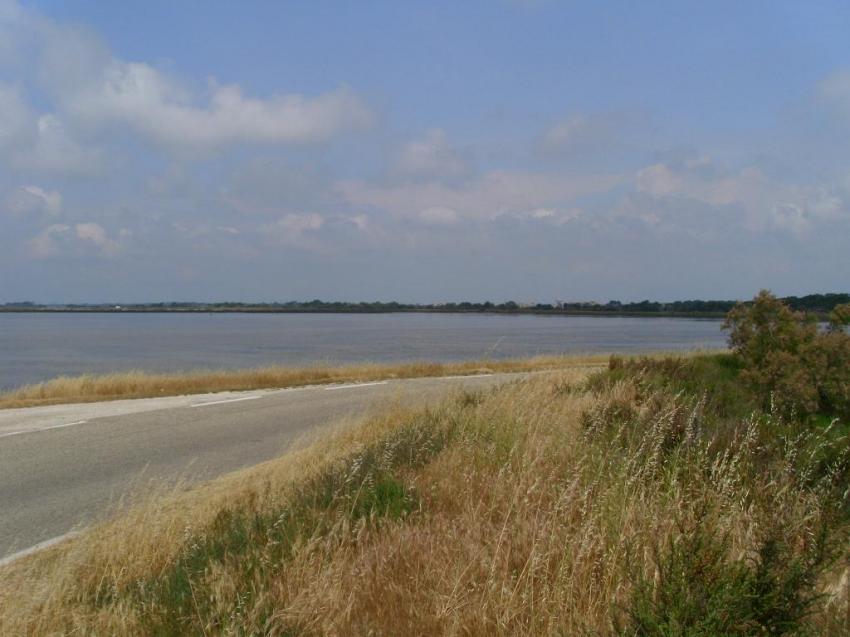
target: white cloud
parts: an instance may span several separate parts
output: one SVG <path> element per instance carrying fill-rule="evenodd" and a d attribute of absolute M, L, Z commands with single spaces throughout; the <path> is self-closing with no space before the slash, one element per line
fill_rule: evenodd
<path fill-rule="evenodd" d="M 294 240 L 299 239 L 306 233 L 313 232 L 321 229 L 324 224 L 324 218 L 320 215 L 315 213 L 297 214 L 291 213 L 286 215 L 276 222 L 272 224 L 267 224 L 263 226 L 263 231 L 278 238 L 286 240 Z"/>
<path fill-rule="evenodd" d="M 576 220 L 583 216 L 583 210 L 575 207 L 566 209 L 546 207 L 542 207 L 517 213 L 518 218 L 545 222 L 557 225 L 563 225 Z"/>
<path fill-rule="evenodd" d="M 55 115 L 49 114 L 39 116 L 29 107 L 20 88 L 0 84 L 0 160 L 5 159 L 8 164 L 16 169 L 63 174 L 86 174 L 94 172 L 100 167 L 101 158 L 99 149 L 84 147 L 70 135 L 66 127 Z"/>
<path fill-rule="evenodd" d="M 64 124 L 55 115 L 43 115 L 36 121 L 35 134 L 30 144 L 20 150 L 12 160 L 12 164 L 19 168 L 63 175 L 83 175 L 96 173 L 102 169 L 103 157 L 101 149 L 82 145 L 69 134 Z"/>
<path fill-rule="evenodd" d="M 460 218 L 493 219 L 502 215 L 540 208 L 557 207 L 583 196 L 606 192 L 622 182 L 622 177 L 615 175 L 567 175 L 548 173 L 493 171 L 456 187 L 435 182 L 388 185 L 374 185 L 361 181 L 344 181 L 337 184 L 338 191 L 350 204 L 377 208 L 392 214 L 417 218 L 424 209 L 441 208 L 453 210 Z"/>
<path fill-rule="evenodd" d="M 30 251 L 31 256 L 39 259 L 48 258 L 55 255 L 59 252 L 59 245 L 56 239 L 69 232 L 71 228 L 65 224 L 53 224 L 43 230 L 27 243 Z"/>
<path fill-rule="evenodd" d="M 753 232 L 773 228 L 799 234 L 815 223 L 837 219 L 847 214 L 849 206 L 835 190 L 817 186 L 782 183 L 770 178 L 758 166 L 747 166 L 735 171 L 718 164 L 706 156 L 680 162 L 658 163 L 639 170 L 636 175 L 637 191 L 660 199 L 673 198 L 683 200 L 693 200 L 712 206 L 729 206 L 741 210 L 740 224 Z M 667 222 L 676 223 L 671 217 Z"/>
<path fill-rule="evenodd" d="M 42 259 L 65 255 L 89 256 L 93 255 L 112 257 L 120 253 L 122 245 L 109 237 L 106 231 L 99 223 L 87 222 L 73 225 L 65 224 L 53 224 L 47 227 L 28 242 L 30 253 L 34 258 Z M 122 236 L 128 236 L 127 232 L 122 232 Z"/>
<path fill-rule="evenodd" d="M 105 255 L 112 255 L 117 254 L 120 250 L 120 244 L 109 238 L 104 228 L 96 223 L 90 222 L 86 223 L 76 224 L 75 229 L 76 237 L 82 241 L 92 244 Z"/>
<path fill-rule="evenodd" d="M 364 214 L 351 215 L 353 216 L 348 217 L 348 221 L 355 226 L 358 230 L 363 231 L 367 231 L 370 227 L 370 221 L 368 216 Z"/>
<path fill-rule="evenodd" d="M 584 155 L 601 150 L 609 150 L 624 142 L 632 134 L 637 120 L 641 119 L 637 114 L 607 112 L 609 113 L 581 113 L 572 115 L 554 124 L 544 132 L 540 145 L 541 149 L 547 154 L 553 155 L 574 154 Z M 643 122 L 645 128 L 647 123 Z"/>
<path fill-rule="evenodd" d="M 644 168 L 638 171 L 637 176 L 637 190 L 657 196 L 662 196 L 672 194 L 682 190 L 683 183 L 680 177 L 674 173 L 672 169 L 663 163 L 659 163 Z"/>
<path fill-rule="evenodd" d="M 395 166 L 395 171 L 404 176 L 440 179 L 456 179 L 468 175 L 471 171 L 470 166 L 459 150 L 451 146 L 445 131 L 438 129 L 429 130 L 423 139 L 410 142 L 402 148 Z"/>
<path fill-rule="evenodd" d="M 238 85 L 212 86 L 207 104 L 196 105 L 191 96 L 179 83 L 146 64 L 113 60 L 96 79 L 62 97 L 62 107 L 77 120 L 95 128 L 112 123 L 126 125 L 148 138 L 162 145 L 203 149 L 238 143 L 280 144 L 324 141 L 342 131 L 367 126 L 371 121 L 371 112 L 350 89 L 342 88 L 314 97 L 299 95 L 275 96 L 264 100 L 244 96 Z"/>
<path fill-rule="evenodd" d="M 587 137 L 593 126 L 586 116 L 580 115 L 576 115 L 556 124 L 546 131 L 543 138 L 546 145 L 552 147 L 560 147 L 573 144 L 580 141 Z"/>
<path fill-rule="evenodd" d="M 52 150 L 58 147 L 69 149 L 68 127 L 78 128 L 89 135 L 108 129 L 130 130 L 155 143 L 185 153 L 196 153 L 234 144 L 300 144 L 326 141 L 343 132 L 368 126 L 374 120 L 371 110 L 350 88 L 342 87 L 317 95 L 281 94 L 263 98 L 246 96 L 237 84 L 220 85 L 210 79 L 207 95 L 198 95 L 178 79 L 142 61 L 126 61 L 113 56 L 98 36 L 82 27 L 60 24 L 8 1 L 4 10 L 0 10 L 0 40 L 20 55 L 9 62 L 27 82 L 38 84 L 53 104 L 41 114 L 52 119 L 41 121 L 53 141 L 44 141 Z M 0 146 L 8 128 L 20 120 L 22 97 L 0 86 Z"/>
<path fill-rule="evenodd" d="M 55 216 L 59 215 L 62 209 L 62 195 L 58 192 L 45 190 L 40 187 L 32 185 L 27 185 L 16 189 L 10 196 L 7 202 L 7 206 L 12 212 L 21 213 L 43 213 L 51 216 Z"/>
<path fill-rule="evenodd" d="M 804 232 L 808 229 L 810 221 L 808 212 L 802 206 L 789 202 L 777 202 L 772 209 L 772 220 L 777 227 L 787 230 L 795 234 L 799 234 Z"/>
<path fill-rule="evenodd" d="M 436 206 L 422 210 L 418 215 L 420 220 L 427 224 L 434 225 L 450 225 L 455 224 L 458 220 L 458 215 L 453 209 L 440 206 Z"/>

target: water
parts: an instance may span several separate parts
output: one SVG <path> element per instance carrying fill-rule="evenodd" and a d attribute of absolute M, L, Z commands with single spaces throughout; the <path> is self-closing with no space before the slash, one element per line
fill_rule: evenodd
<path fill-rule="evenodd" d="M 537 354 L 631 352 L 725 347 L 725 339 L 718 320 L 696 319 L 454 314 L 148 314 L 0 313 L 0 388 L 9 388 L 65 375 L 133 370 L 162 371 L 253 367 L 271 364 L 300 365 L 317 363 L 394 362 L 416 360 L 449 361 L 467 359 L 519 357 Z"/>

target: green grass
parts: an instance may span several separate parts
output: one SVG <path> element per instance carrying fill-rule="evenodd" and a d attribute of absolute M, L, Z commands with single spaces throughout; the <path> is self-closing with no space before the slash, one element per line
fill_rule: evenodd
<path fill-rule="evenodd" d="M 738 358 L 732 354 L 710 354 L 684 358 L 680 357 L 650 358 L 646 357 L 627 359 L 611 357 L 608 372 L 595 375 L 588 381 L 591 388 L 610 386 L 619 381 L 640 376 L 643 387 L 652 390 L 662 390 L 706 398 L 712 411 L 723 417 L 743 417 L 758 409 L 758 398 L 740 382 L 739 377 L 742 368 Z"/>

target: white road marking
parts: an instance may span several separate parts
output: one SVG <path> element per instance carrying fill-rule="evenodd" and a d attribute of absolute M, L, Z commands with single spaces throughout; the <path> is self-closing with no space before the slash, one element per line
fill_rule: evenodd
<path fill-rule="evenodd" d="M 368 386 L 383 385 L 387 384 L 387 381 L 378 381 L 380 382 L 359 383 L 343 385 L 329 386 L 324 387 L 325 390 L 334 390 L 366 387 Z"/>
<path fill-rule="evenodd" d="M 0 438 L 24 434 L 31 433 L 35 433 L 43 431 L 68 427 L 86 423 L 86 420 L 81 420 L 62 424 L 21 430 L 0 434 Z"/>
<path fill-rule="evenodd" d="M 206 406 L 223 404 L 242 401 L 251 400 L 261 398 L 261 396 L 256 396 L 252 396 L 244 397 L 222 400 L 206 402 L 190 404 L 189 407 L 201 407 Z"/>
<path fill-rule="evenodd" d="M 0 559 L 0 567 L 6 566 L 19 559 L 37 552 L 55 545 L 79 535 L 80 531 L 73 531 L 63 535 L 44 541 L 30 547 L 7 556 Z"/>
<path fill-rule="evenodd" d="M 86 420 L 81 420 L 73 422 L 64 424 L 50 426 L 41 428 L 36 431 L 48 430 L 62 428 L 77 425 L 83 424 L 87 422 Z"/>

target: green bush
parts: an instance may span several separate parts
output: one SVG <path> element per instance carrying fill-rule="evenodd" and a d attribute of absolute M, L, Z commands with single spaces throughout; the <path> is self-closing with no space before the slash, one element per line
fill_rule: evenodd
<path fill-rule="evenodd" d="M 830 327 L 832 331 L 845 331 L 850 324 L 850 303 L 846 303 L 835 307 L 832 311 L 829 316 Z"/>
<path fill-rule="evenodd" d="M 819 331 L 817 324 L 809 320 L 802 314 L 794 312 L 768 291 L 763 290 L 750 303 L 737 305 L 727 316 L 724 327 L 730 331 L 729 345 L 742 361 L 741 380 L 751 388 L 761 400 L 762 406 L 785 414 L 812 415 L 819 412 L 837 415 L 845 419 L 850 418 L 850 339 L 844 326 L 850 321 L 850 306 L 837 306 L 830 317 L 830 331 Z"/>
<path fill-rule="evenodd" d="M 796 555 L 777 533 L 761 542 L 757 557 L 748 561 L 730 560 L 728 543 L 725 537 L 716 538 L 705 518 L 699 518 L 690 529 L 681 529 L 677 539 L 654 553 L 655 575 L 652 579 L 641 573 L 636 579 L 625 624 L 619 631 L 620 635 L 634 637 L 692 637 L 790 635 L 804 634 L 804 620 L 812 611 L 819 599 L 815 586 L 817 577 L 827 563 L 824 547 L 825 536 L 816 537 L 804 555 Z"/>
<path fill-rule="evenodd" d="M 820 402 L 823 411 L 840 416 L 846 421 L 850 421 L 850 337 L 842 331 L 831 330 L 817 338 L 810 357 L 815 358 L 814 367 L 818 376 L 817 380 Z"/>

